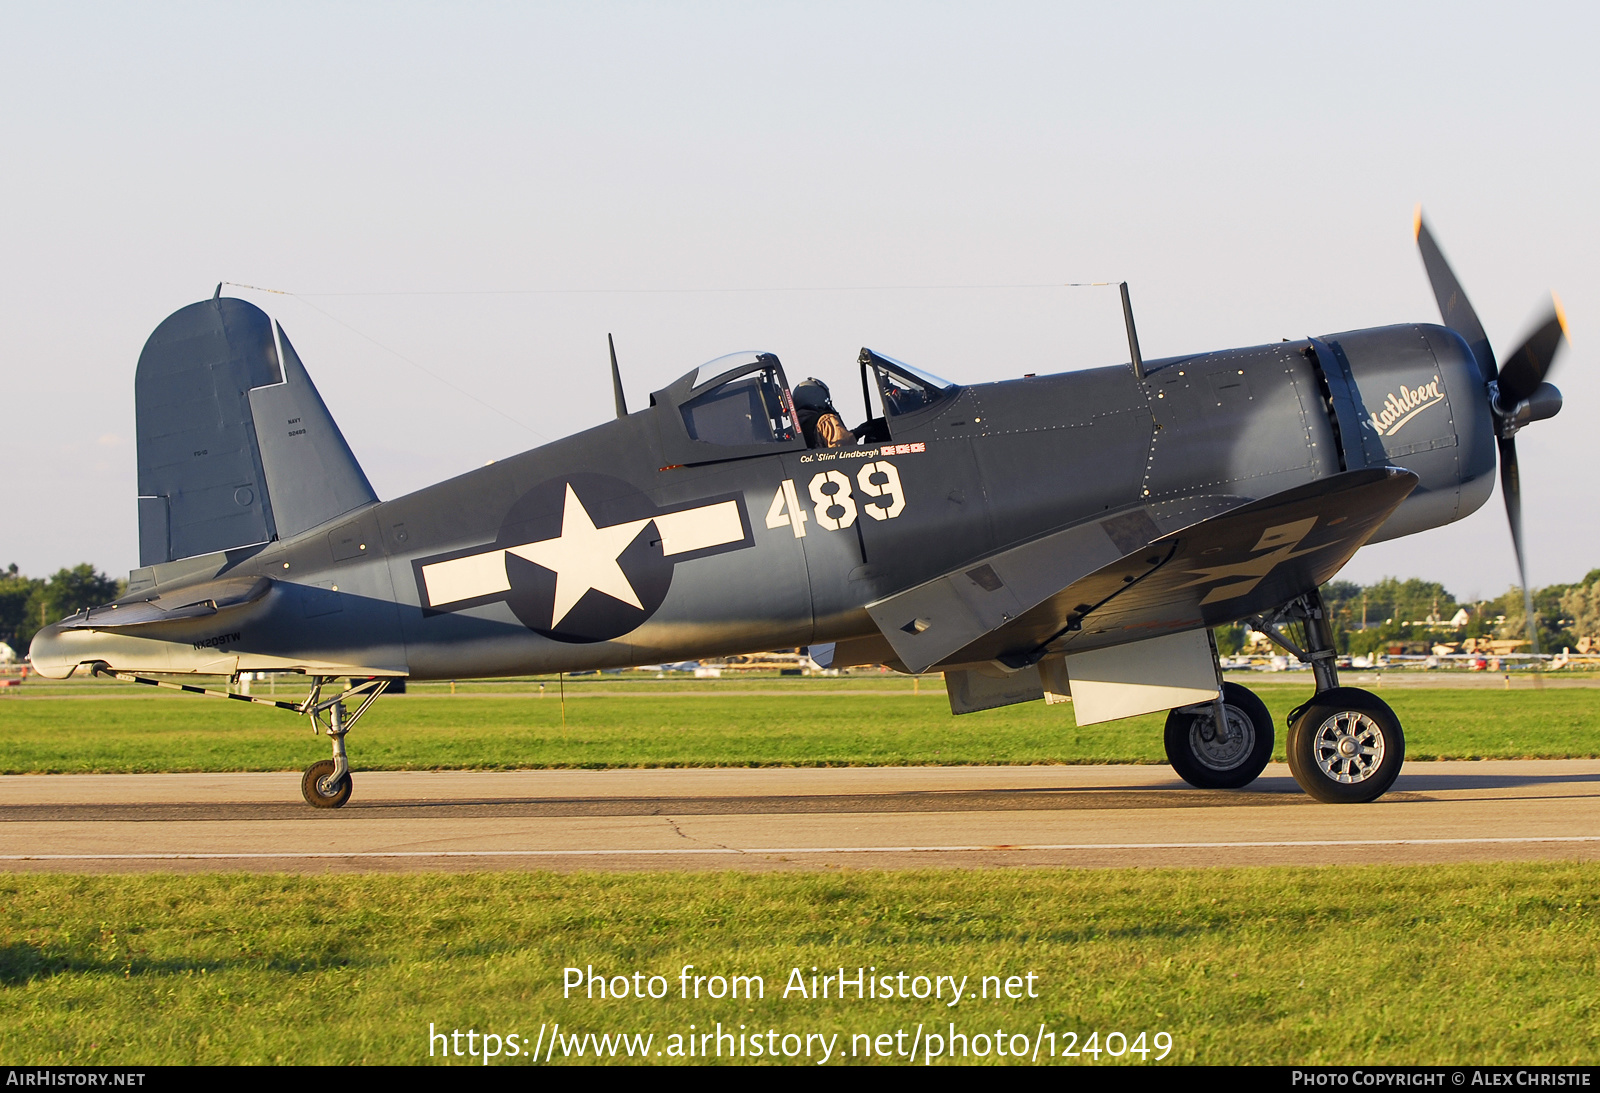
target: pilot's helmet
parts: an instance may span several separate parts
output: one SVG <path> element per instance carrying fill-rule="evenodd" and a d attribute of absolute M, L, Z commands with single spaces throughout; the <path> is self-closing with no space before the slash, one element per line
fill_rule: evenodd
<path fill-rule="evenodd" d="M 793 389 L 792 396 L 796 408 L 823 411 L 831 409 L 831 397 L 827 386 L 821 381 L 813 377 L 805 379 Z"/>

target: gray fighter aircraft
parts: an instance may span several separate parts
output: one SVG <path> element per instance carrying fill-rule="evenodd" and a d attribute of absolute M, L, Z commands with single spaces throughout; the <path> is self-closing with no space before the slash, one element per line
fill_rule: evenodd
<path fill-rule="evenodd" d="M 887 665 L 904 672 L 943 671 L 953 714 L 1070 696 L 1080 725 L 1168 709 L 1164 744 L 1175 771 L 1198 787 L 1244 787 L 1272 755 L 1274 724 L 1251 691 L 1221 678 L 1211 628 L 1245 619 L 1314 668 L 1315 692 L 1290 718 L 1287 756 L 1299 785 L 1322 802 L 1370 802 L 1391 787 L 1404 758 L 1402 725 L 1377 695 L 1338 685 L 1333 632 L 1318 591 L 1361 546 L 1461 520 L 1490 497 L 1497 454 L 1519 568 L 1523 565 L 1516 431 L 1559 410 L 1562 396 L 1545 379 L 1565 334 L 1558 303 L 1503 366 L 1419 213 L 1416 235 L 1444 322 L 1367 329 L 1254 347 L 1143 362 L 1129 310 L 1130 364 L 963 387 L 866 348 L 858 357 L 864 397 L 879 404 L 852 446 L 810 448 L 778 357 L 735 353 L 688 372 L 629 414 L 612 354 L 618 419 L 389 502 L 380 503 L 281 327 L 248 302 L 219 295 L 176 311 L 148 339 L 136 375 L 140 558 L 123 598 L 41 629 L 30 650 L 35 668 L 56 679 L 80 670 L 255 702 L 269 699 L 172 682 L 172 677 L 294 670 L 312 678 L 306 701 L 272 703 L 313 718 L 332 738 L 332 757 L 305 770 L 303 796 L 315 807 L 340 807 L 352 791 L 344 736 L 391 682 L 599 669 L 805 645 L 822 666 Z"/>

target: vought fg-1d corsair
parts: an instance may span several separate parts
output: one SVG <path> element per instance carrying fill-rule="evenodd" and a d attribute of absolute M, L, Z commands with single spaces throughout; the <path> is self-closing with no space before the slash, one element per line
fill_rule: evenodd
<path fill-rule="evenodd" d="M 1419 215 L 1416 234 L 1444 324 L 1407 324 L 1144 362 L 1124 294 L 1130 364 L 976 385 L 951 384 L 868 348 L 858 358 L 868 421 L 846 429 L 819 381 L 791 385 L 776 355 L 744 352 L 715 360 L 653 393 L 646 408 L 628 413 L 612 355 L 618 419 L 397 499 L 380 503 L 281 327 L 248 302 L 219 295 L 175 312 L 148 339 L 136 375 L 140 558 L 124 596 L 41 629 L 30 650 L 35 668 L 56 679 L 81 670 L 173 686 L 172 677 L 292 670 L 312 678 L 307 701 L 274 703 L 315 719 L 332 738 L 332 756 L 305 771 L 303 794 L 316 807 L 339 807 L 352 791 L 344 736 L 391 682 L 610 668 L 805 645 L 824 667 L 885 664 L 904 672 L 943 671 L 954 714 L 1069 696 L 1080 725 L 1169 709 L 1164 742 L 1175 771 L 1198 787 L 1242 787 L 1256 778 L 1271 757 L 1275 729 L 1261 700 L 1220 675 L 1211 628 L 1245 619 L 1314 668 L 1315 694 L 1292 715 L 1286 754 L 1299 785 L 1323 802 L 1370 802 L 1390 788 L 1404 757 L 1402 726 L 1375 694 L 1338 685 L 1333 631 L 1318 591 L 1361 546 L 1458 521 L 1486 503 L 1498 461 L 1519 568 L 1523 560 L 1515 431 L 1560 410 L 1561 396 L 1545 379 L 1565 335 L 1558 304 L 1500 367 L 1479 321 Z"/>

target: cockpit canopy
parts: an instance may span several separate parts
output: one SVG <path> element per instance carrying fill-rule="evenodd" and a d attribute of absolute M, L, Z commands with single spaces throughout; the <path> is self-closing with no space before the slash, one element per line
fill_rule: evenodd
<path fill-rule="evenodd" d="M 701 464 L 804 449 L 806 445 L 788 382 L 778 358 L 769 352 L 745 351 L 716 358 L 651 396 L 666 466 Z M 870 420 L 854 433 L 860 442 L 875 443 L 890 439 L 894 429 L 891 423 L 956 397 L 960 387 L 901 361 L 862 348 L 859 358 L 864 398 L 876 383 L 883 415 Z"/>
<path fill-rule="evenodd" d="M 690 439 L 721 445 L 750 445 L 793 440 L 797 434 L 786 380 L 777 356 L 769 353 L 734 353 L 713 360 L 701 368 L 715 377 L 678 407 Z"/>
<path fill-rule="evenodd" d="M 780 360 L 771 353 L 748 351 L 718 357 L 652 395 L 665 463 L 670 466 L 709 463 L 805 448 Z"/>

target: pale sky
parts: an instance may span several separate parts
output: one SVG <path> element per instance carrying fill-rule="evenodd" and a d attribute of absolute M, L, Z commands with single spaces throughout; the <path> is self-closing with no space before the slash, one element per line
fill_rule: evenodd
<path fill-rule="evenodd" d="M 1600 402 L 1600 272 L 1598 16 L 1593 5 L 808 4 L 46 5 L 0 8 L 0 375 L 8 459 L 0 517 L 0 560 L 37 575 L 84 560 L 120 576 L 137 562 L 132 374 L 143 341 L 162 318 L 228 280 L 289 291 L 292 297 L 233 288 L 282 322 L 383 499 L 602 421 L 612 413 L 604 340 L 613 331 L 632 404 L 708 358 L 749 347 L 776 351 L 792 376 L 828 379 L 847 418 L 860 417 L 852 360 L 863 344 L 961 382 L 1116 363 L 1127 358 L 1115 296 L 1108 290 L 994 287 L 1128 279 L 1147 358 L 1439 317 L 1410 233 L 1419 200 L 1502 355 L 1511 351 L 1553 287 L 1564 297 L 1576 342 L 1552 377 L 1568 397 L 1562 414 L 1519 435 L 1533 583 L 1573 581 L 1600 564 L 1600 463 L 1589 419 Z M 1429 576 L 1464 598 L 1497 594 L 1516 578 L 1499 492 L 1474 518 L 1360 553 L 1344 577 Z"/>

